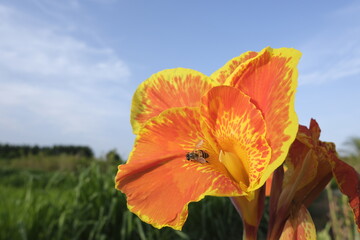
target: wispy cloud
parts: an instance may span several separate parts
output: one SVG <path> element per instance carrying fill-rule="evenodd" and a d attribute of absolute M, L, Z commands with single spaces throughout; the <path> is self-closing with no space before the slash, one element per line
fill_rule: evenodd
<path fill-rule="evenodd" d="M 25 17 L 14 10 L 0 6 L 0 32 L 2 37 L 0 39 L 0 48 L 2 53 L 0 59 L 0 67 L 9 74 L 16 74 L 37 75 L 37 80 L 48 79 L 48 81 L 55 80 L 60 77 L 67 81 L 81 81 L 85 79 L 88 81 L 125 81 L 130 73 L 128 68 L 123 61 L 118 58 L 111 49 L 100 49 L 91 47 L 86 43 L 68 35 L 57 33 L 56 30 L 27 24 L 27 19 L 19 20 Z"/>
<path fill-rule="evenodd" d="M 359 2 L 355 2 L 350 5 L 338 10 L 327 17 L 328 26 L 326 26 L 310 39 L 306 40 L 301 49 L 304 54 L 300 67 L 300 71 L 302 74 L 300 80 L 300 84 L 322 84 L 329 81 L 344 80 L 345 78 L 360 75 L 360 16 L 356 10 L 360 8 Z"/>
<path fill-rule="evenodd" d="M 128 119 L 121 115 L 128 113 L 128 103 L 131 97 L 126 90 L 130 75 L 129 67 L 112 49 L 93 47 L 87 42 L 63 31 L 59 31 L 59 26 L 54 26 L 49 23 L 43 23 L 32 16 L 11 7 L 0 5 L 0 88 L 3 92 L 0 96 L 0 112 L 7 117 L 2 117 L 0 128 L 2 135 L 0 141 L 35 142 L 39 139 L 37 135 L 42 129 L 35 129 L 39 122 L 55 134 L 50 141 L 64 141 L 65 137 L 70 137 L 67 142 L 78 142 L 89 143 L 97 146 L 109 144 L 109 121 L 120 123 L 120 119 Z M 26 113 L 26 119 L 19 118 L 19 112 Z M 3 134 L 8 132 L 8 136 Z"/>
<path fill-rule="evenodd" d="M 360 98 L 358 93 L 360 76 L 360 16 L 358 13 L 360 6 L 360 1 L 353 1 L 345 6 L 327 13 L 319 13 L 319 22 L 323 22 L 323 25 L 317 28 L 318 32 L 308 39 L 300 39 L 304 42 L 299 48 L 303 53 L 303 57 L 300 62 L 299 71 L 300 69 L 299 81 L 300 85 L 297 97 L 297 110 L 301 124 L 307 123 L 309 118 L 316 118 L 322 129 L 322 139 L 329 141 L 334 141 L 339 147 L 350 136 L 360 134 L 360 128 L 358 123 L 360 116 L 358 105 Z"/>

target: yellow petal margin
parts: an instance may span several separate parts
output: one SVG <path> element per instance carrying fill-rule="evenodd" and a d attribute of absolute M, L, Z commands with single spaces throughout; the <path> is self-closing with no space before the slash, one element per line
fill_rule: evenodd
<path fill-rule="evenodd" d="M 267 129 L 266 138 L 272 150 L 272 156 L 269 165 L 261 178 L 261 183 L 264 183 L 274 170 L 283 163 L 290 147 L 296 136 L 298 128 L 298 119 L 294 107 L 295 96 L 298 75 L 297 66 L 301 53 L 297 50 L 288 48 L 273 49 L 269 47 L 259 52 L 257 56 L 240 65 L 226 80 L 225 84 L 238 88 L 250 97 L 252 102 L 260 109 L 264 117 Z"/>
<path fill-rule="evenodd" d="M 222 196 L 238 196 L 243 194 L 237 183 L 223 170 L 216 167 L 212 164 L 218 157 L 211 148 L 201 132 L 199 120 L 199 108 L 173 108 L 167 110 L 147 121 L 141 129 L 136 139 L 134 148 L 127 163 L 119 166 L 117 174 L 115 178 L 116 188 L 126 194 L 129 209 L 143 220 L 157 228 L 168 226 L 178 230 L 182 228 L 188 214 L 188 203 L 195 201 L 200 201 L 205 195 Z M 202 163 L 186 160 L 186 153 L 193 150 L 198 140 L 204 140 L 201 149 L 209 153 L 208 163 Z"/>
<path fill-rule="evenodd" d="M 142 83 L 140 84 L 133 97 L 131 111 L 131 122 L 134 134 L 138 134 L 140 128 L 143 123 L 167 109 L 174 107 L 193 107 L 199 105 L 201 97 L 212 87 L 219 84 L 215 81 L 211 80 L 210 78 L 203 74 L 194 70 L 181 68 L 174 69 L 170 69 L 161 71 L 153 75 Z"/>
<path fill-rule="evenodd" d="M 210 78 L 214 79 L 215 80 L 221 84 L 224 84 L 227 78 L 238 68 L 247 61 L 257 56 L 258 54 L 257 52 L 249 51 L 241 55 L 232 59 L 226 63 L 226 64 L 211 75 Z"/>

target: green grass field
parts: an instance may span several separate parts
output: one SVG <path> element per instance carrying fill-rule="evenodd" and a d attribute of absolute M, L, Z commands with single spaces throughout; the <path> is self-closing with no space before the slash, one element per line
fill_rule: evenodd
<path fill-rule="evenodd" d="M 55 157 L 33 156 L 8 161 L 0 160 L 0 239 L 22 240 L 61 239 L 139 239 L 143 240 L 170 239 L 242 239 L 242 227 L 241 220 L 228 198 L 208 197 L 198 203 L 191 203 L 189 207 L 189 217 L 182 231 L 176 231 L 170 228 L 166 228 L 159 230 L 143 222 L 136 216 L 127 210 L 125 196 L 120 192 L 114 189 L 114 178 L 117 168 L 117 164 L 93 159 L 83 159 L 72 156 L 62 156 Z M 265 239 L 267 228 L 267 214 L 265 214 L 259 232 L 259 239 Z M 329 233 L 329 223 L 320 224 L 328 227 L 319 235 L 319 239 L 331 239 Z M 317 217 L 329 219 L 324 212 L 316 212 L 319 208 L 315 207 L 314 218 L 315 222 Z M 358 237 L 358 233 L 353 233 L 352 238 Z"/>
<path fill-rule="evenodd" d="M 83 160 L 77 166 L 73 166 L 60 170 L 48 169 L 51 164 L 44 165 L 34 164 L 32 169 L 30 165 L 8 164 L 2 164 L 0 172 L 0 239 L 220 239 L 224 237 L 228 239 L 240 239 L 242 234 L 240 219 L 227 198 L 207 198 L 200 203 L 194 203 L 190 205 L 190 216 L 182 232 L 166 228 L 159 230 L 143 222 L 136 216 L 127 210 L 125 196 L 114 188 L 114 178 L 116 171 L 116 165 L 94 160 L 84 165 Z M 48 159 L 48 161 L 61 161 L 65 157 Z M 46 161 L 33 157 L 27 161 Z M 15 161 L 21 162 L 26 160 L 20 159 Z"/>

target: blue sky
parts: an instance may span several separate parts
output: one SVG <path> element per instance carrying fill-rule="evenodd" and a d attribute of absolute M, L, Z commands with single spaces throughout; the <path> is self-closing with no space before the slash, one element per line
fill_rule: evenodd
<path fill-rule="evenodd" d="M 230 59 L 248 50 L 258 51 L 265 47 L 295 47 L 304 53 L 299 66 L 299 86 L 296 99 L 296 109 L 301 123 L 307 125 L 311 116 L 318 121 L 322 129 L 322 140 L 335 142 L 339 147 L 351 136 L 360 136 L 360 24 L 360 1 L 284 1 L 199 1 L 185 1 L 65 0 L 61 1 L 53 0 L 5 0 L 0 2 L 0 142 L 48 145 L 57 144 L 78 144 L 91 146 L 99 156 L 114 148 L 126 159 L 134 140 L 129 121 L 131 98 L 138 84 L 153 74 L 164 69 L 179 67 L 191 68 L 209 75 Z"/>

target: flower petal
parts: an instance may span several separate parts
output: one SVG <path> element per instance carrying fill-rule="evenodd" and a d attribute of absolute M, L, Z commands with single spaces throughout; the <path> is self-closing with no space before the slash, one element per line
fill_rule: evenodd
<path fill-rule="evenodd" d="M 359 233 L 360 231 L 360 176 L 353 167 L 342 161 L 334 154 L 333 154 L 330 160 L 334 177 L 335 177 L 338 186 L 342 193 L 348 196 L 350 206 L 353 210 L 355 221 L 357 225 Z"/>
<path fill-rule="evenodd" d="M 224 84 L 227 78 L 239 67 L 247 61 L 257 56 L 258 52 L 249 51 L 245 53 L 244 53 L 239 56 L 234 58 L 229 61 L 222 67 L 212 74 L 210 77 L 211 78 L 215 80 L 221 84 Z"/>
<path fill-rule="evenodd" d="M 270 201 L 270 233 L 273 238 L 277 239 L 290 213 L 296 214 L 300 206 L 309 206 L 329 182 L 332 177 L 331 167 L 328 160 L 330 156 L 328 151 L 321 145 L 321 141 L 319 141 L 320 129 L 315 120 L 311 120 L 310 127 L 300 126 L 296 139 L 291 146 L 285 164 L 286 168 L 285 174 L 280 168 L 275 171 L 274 178 L 279 180 L 273 186 Z M 281 192 L 279 193 L 279 188 Z"/>
<path fill-rule="evenodd" d="M 220 159 L 227 169 L 233 176 L 236 180 L 244 184 L 248 187 L 247 191 L 251 191 L 260 187 L 259 180 L 267 166 L 271 156 L 271 150 L 265 138 L 266 130 L 263 118 L 260 111 L 250 102 L 250 98 L 237 89 L 232 87 L 224 86 L 220 86 L 212 89 L 202 98 L 201 114 L 210 134 L 216 139 L 217 149 L 225 153 L 223 159 Z"/>
<path fill-rule="evenodd" d="M 300 205 L 309 206 L 330 181 L 334 175 L 341 191 L 349 197 L 349 203 L 353 210 L 356 222 L 359 230 L 360 216 L 360 203 L 359 199 L 360 195 L 360 178 L 358 173 L 352 167 L 338 159 L 334 143 L 323 142 L 319 140 L 321 129 L 315 120 L 311 118 L 310 127 L 300 126 L 298 134 L 296 139 L 292 145 L 285 163 L 288 168 L 285 173 L 284 180 L 281 186 L 281 193 L 276 205 L 273 201 L 273 195 L 270 199 L 270 204 L 273 208 L 270 213 L 271 232 L 272 236 L 277 236 L 290 212 L 295 213 Z"/>
<path fill-rule="evenodd" d="M 269 166 L 260 181 L 265 182 L 272 172 L 284 161 L 291 143 L 294 141 L 298 127 L 298 120 L 294 108 L 294 103 L 298 72 L 296 66 L 302 53 L 294 49 L 281 48 L 277 49 L 265 48 L 255 57 L 246 62 L 236 69 L 227 79 L 225 84 L 238 88 L 246 94 L 251 97 L 252 102 L 261 110 L 266 123 L 267 131 L 266 137 L 272 150 L 272 155 Z"/>
<path fill-rule="evenodd" d="M 283 189 L 291 188 L 294 193 L 306 186 L 313 187 L 318 179 L 314 180 L 317 175 L 318 171 L 318 162 L 321 160 L 316 152 L 312 150 L 302 143 L 296 139 L 292 145 L 285 163 L 287 168 L 286 174 L 284 176 Z M 331 169 L 327 168 L 329 171 L 331 174 Z M 290 197 L 287 193 L 286 196 Z"/>
<path fill-rule="evenodd" d="M 332 169 L 329 161 L 335 153 L 335 147 L 331 151 L 327 145 L 319 140 L 321 131 L 317 122 L 313 119 L 311 119 L 309 129 L 305 126 L 300 125 L 297 137 L 290 149 L 287 159 L 285 163 L 288 168 L 284 181 L 283 188 L 290 188 L 294 194 L 294 198 L 292 201 L 303 204 L 308 207 L 312 202 L 320 193 L 330 181 L 332 177 Z M 306 158 L 306 157 L 311 150 L 310 159 Z M 284 194 L 288 197 L 290 197 L 289 193 Z"/>
<path fill-rule="evenodd" d="M 175 69 L 168 69 L 155 74 L 141 84 L 140 84 L 133 97 L 131 111 L 131 123 L 133 128 L 133 132 L 137 134 L 142 124 L 152 117 L 156 116 L 166 109 L 174 107 L 191 107 L 199 105 L 201 97 L 212 87 L 218 85 L 218 83 L 201 73 L 190 69 L 177 68 Z"/>
<path fill-rule="evenodd" d="M 295 215 L 291 215 L 288 220 L 287 220 L 280 238 L 280 240 L 316 240 L 316 231 L 315 226 L 311 217 L 309 213 L 305 207 L 301 206 L 300 210 Z"/>
<path fill-rule="evenodd" d="M 169 226 L 175 229 L 181 229 L 188 215 L 188 204 L 193 201 L 200 201 L 205 195 L 224 196 L 238 196 L 243 194 L 237 183 L 233 181 L 224 168 L 219 167 L 213 163 L 217 161 L 217 157 L 214 153 L 201 132 L 198 108 L 173 108 L 166 111 L 146 122 L 138 134 L 134 148 L 126 164 L 120 165 L 116 178 L 116 188 L 126 194 L 129 209 L 144 221 L 158 228 Z M 186 160 L 186 153 L 193 150 L 199 139 L 203 139 L 204 143 L 200 148 L 209 154 L 208 163 L 203 164 Z"/>

